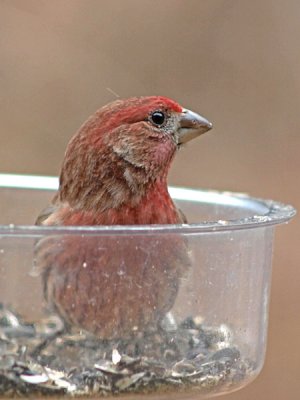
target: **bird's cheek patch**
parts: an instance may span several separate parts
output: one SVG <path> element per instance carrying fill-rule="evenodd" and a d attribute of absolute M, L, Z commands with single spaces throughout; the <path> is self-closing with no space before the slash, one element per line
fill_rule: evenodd
<path fill-rule="evenodd" d="M 140 168 L 144 168 L 144 164 L 145 164 L 143 157 L 143 155 L 138 152 L 128 144 L 124 143 L 120 143 L 113 146 L 113 151 L 117 156 L 133 166 Z"/>

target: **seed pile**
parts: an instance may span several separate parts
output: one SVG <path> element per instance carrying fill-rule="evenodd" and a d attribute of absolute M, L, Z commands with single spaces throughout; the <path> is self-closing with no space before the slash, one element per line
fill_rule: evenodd
<path fill-rule="evenodd" d="M 65 332 L 63 322 L 56 316 L 52 315 L 34 324 L 26 322 L 9 308 L 0 304 L 0 396 L 59 395 L 63 394 L 77 396 L 91 394 L 106 395 L 130 392 L 147 393 L 154 391 L 185 391 L 192 387 L 207 392 L 212 392 L 238 385 L 252 375 L 255 367 L 251 361 L 243 359 L 239 350 L 232 342 L 232 335 L 225 325 L 215 328 L 205 326 L 200 317 L 188 318 L 177 327 L 171 316 L 167 316 L 158 330 L 146 333 L 136 332 L 131 339 L 110 341 L 100 340 L 87 333 L 77 332 Z"/>

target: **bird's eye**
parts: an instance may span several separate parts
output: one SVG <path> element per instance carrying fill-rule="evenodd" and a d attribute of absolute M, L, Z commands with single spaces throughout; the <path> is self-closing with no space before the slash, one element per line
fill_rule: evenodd
<path fill-rule="evenodd" d="M 151 120 L 155 125 L 160 126 L 164 124 L 166 119 L 166 115 L 163 112 L 159 111 L 154 111 L 151 115 Z"/>

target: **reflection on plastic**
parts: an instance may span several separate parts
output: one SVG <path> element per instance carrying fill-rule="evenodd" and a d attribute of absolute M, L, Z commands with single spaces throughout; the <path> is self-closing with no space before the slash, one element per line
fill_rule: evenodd
<path fill-rule="evenodd" d="M 45 296 L 48 302 L 67 323 L 78 327 L 94 334 L 103 339 L 124 338 L 137 331 L 143 331 L 149 328 L 156 329 L 159 322 L 171 308 L 175 300 L 178 289 L 179 280 L 188 268 L 190 263 L 187 245 L 182 237 L 170 234 L 159 238 L 148 236 L 131 237 L 127 236 L 88 237 L 64 236 L 51 237 L 45 238 L 38 242 L 35 249 L 35 267 L 40 271 L 42 276 Z"/>

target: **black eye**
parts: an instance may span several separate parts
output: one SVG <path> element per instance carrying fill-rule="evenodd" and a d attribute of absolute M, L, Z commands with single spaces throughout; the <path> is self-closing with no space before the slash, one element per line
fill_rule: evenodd
<path fill-rule="evenodd" d="M 151 119 L 154 124 L 158 126 L 160 126 L 164 124 L 166 119 L 166 115 L 163 112 L 159 111 L 154 111 L 151 115 Z"/>

